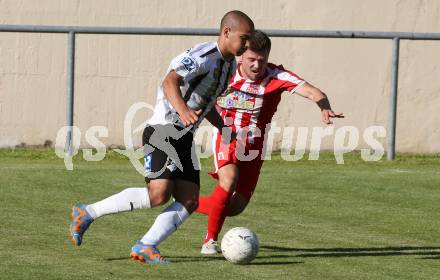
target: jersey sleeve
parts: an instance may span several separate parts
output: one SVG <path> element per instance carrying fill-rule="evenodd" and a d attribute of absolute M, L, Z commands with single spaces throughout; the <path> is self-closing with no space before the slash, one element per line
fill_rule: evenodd
<path fill-rule="evenodd" d="M 204 66 L 203 59 L 195 56 L 189 51 L 185 51 L 173 59 L 171 63 L 170 68 L 176 71 L 179 76 L 183 77 L 184 81 L 187 82 L 191 80 L 195 77 L 203 73 Z"/>
<path fill-rule="evenodd" d="M 281 81 L 283 81 L 281 86 L 284 91 L 287 91 L 292 94 L 295 93 L 298 88 L 303 85 L 306 81 L 299 76 L 292 72 L 284 69 L 282 65 L 280 65 L 279 67 L 278 65 L 279 71 L 277 74 L 277 78 Z"/>

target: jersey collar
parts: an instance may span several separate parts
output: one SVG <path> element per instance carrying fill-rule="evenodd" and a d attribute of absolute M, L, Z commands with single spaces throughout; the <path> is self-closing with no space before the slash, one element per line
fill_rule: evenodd
<path fill-rule="evenodd" d="M 221 56 L 223 60 L 227 62 L 231 62 L 232 61 L 227 61 L 222 52 L 221 53 L 221 49 L 219 47 L 218 42 L 215 42 L 216 47 Z"/>

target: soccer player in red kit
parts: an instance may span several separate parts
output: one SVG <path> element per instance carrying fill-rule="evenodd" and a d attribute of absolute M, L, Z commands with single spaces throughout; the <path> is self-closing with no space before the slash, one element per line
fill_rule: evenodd
<path fill-rule="evenodd" d="M 276 111 L 283 92 L 295 93 L 316 102 L 321 110 L 322 120 L 325 124 L 331 124 L 331 118 L 342 118 L 344 114 L 333 112 L 328 99 L 324 93 L 295 74 L 284 69 L 282 65 L 275 65 L 268 62 L 271 45 L 271 41 L 264 32 L 256 30 L 250 39 L 248 49 L 243 54 L 234 75 L 231 79 L 227 91 L 217 99 L 217 108 L 225 124 L 229 124 L 235 137 L 230 141 L 226 141 L 218 129 L 214 133 L 213 142 L 215 171 L 211 175 L 218 179 L 218 184 L 209 196 L 199 196 L 199 205 L 196 212 L 208 215 L 207 233 L 201 250 L 201 254 L 214 254 L 218 252 L 217 240 L 226 216 L 234 216 L 239 214 L 244 210 L 251 198 L 256 186 L 263 161 L 263 147 L 266 129 Z"/>

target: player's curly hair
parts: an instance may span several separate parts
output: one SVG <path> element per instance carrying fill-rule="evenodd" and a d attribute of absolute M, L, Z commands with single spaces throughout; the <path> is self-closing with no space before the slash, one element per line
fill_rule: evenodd
<path fill-rule="evenodd" d="M 255 30 L 251 36 L 249 40 L 249 49 L 256 52 L 260 52 L 265 51 L 270 52 L 271 46 L 271 41 L 267 34 L 260 30 Z"/>

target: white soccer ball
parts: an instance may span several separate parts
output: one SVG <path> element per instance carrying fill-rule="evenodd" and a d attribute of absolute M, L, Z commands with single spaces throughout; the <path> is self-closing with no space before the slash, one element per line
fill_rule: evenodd
<path fill-rule="evenodd" d="M 249 229 L 244 227 L 237 227 L 233 228 L 226 232 L 222 239 L 221 244 L 221 248 L 223 256 L 229 261 L 236 264 L 247 264 L 254 260 L 258 253 L 259 247 L 259 242 L 257 237 L 255 233 Z"/>

